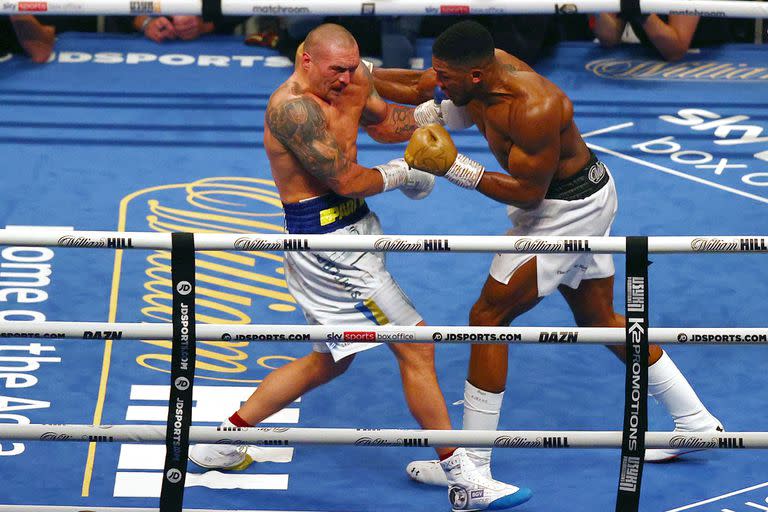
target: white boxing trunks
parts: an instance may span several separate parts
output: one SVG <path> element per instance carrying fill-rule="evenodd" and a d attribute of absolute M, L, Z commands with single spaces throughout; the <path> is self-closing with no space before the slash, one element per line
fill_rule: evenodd
<path fill-rule="evenodd" d="M 330 352 L 337 361 L 347 356 L 376 346 L 381 343 L 350 343 L 350 340 L 376 340 L 375 332 L 364 330 L 366 326 L 391 324 L 400 325 L 415 325 L 422 320 L 411 302 L 394 280 L 385 267 L 385 255 L 381 253 L 340 251 L 336 252 L 305 252 L 290 251 L 285 253 L 285 266 L 288 289 L 301 307 L 309 324 L 336 324 L 359 328 L 337 334 L 338 339 L 314 344 L 313 349 L 319 352 Z M 346 198 L 332 193 L 297 203 L 284 204 L 287 231 L 292 234 L 381 235 L 382 231 L 378 217 L 370 211 L 364 200 Z"/>
<path fill-rule="evenodd" d="M 582 171 L 567 179 L 551 185 L 546 197 L 537 208 L 526 210 L 510 206 L 507 211 L 514 227 L 508 231 L 508 235 L 527 237 L 550 236 L 608 236 L 617 210 L 617 197 L 614 183 L 606 166 L 592 154 L 590 160 Z M 535 257 L 537 262 L 538 297 L 548 296 L 561 284 L 576 289 L 582 280 L 610 277 L 615 271 L 611 254 L 570 253 L 566 254 L 537 254 L 499 253 L 494 257 L 490 270 L 491 277 L 506 285 L 516 270 L 524 263 Z"/>

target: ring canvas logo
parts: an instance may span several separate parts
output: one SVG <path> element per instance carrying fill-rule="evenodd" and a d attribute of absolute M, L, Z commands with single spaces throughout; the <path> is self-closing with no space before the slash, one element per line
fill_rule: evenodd
<path fill-rule="evenodd" d="M 234 177 L 200 179 L 194 182 L 157 187 L 132 194 L 125 199 L 126 227 L 136 231 L 184 231 L 253 232 L 255 236 L 239 238 L 236 251 L 206 251 L 196 253 L 196 272 L 197 290 L 196 323 L 237 324 L 259 323 L 266 316 L 280 317 L 289 313 L 299 321 L 295 301 L 288 291 L 284 277 L 282 243 L 273 246 L 259 241 L 258 234 L 280 234 L 284 233 L 282 206 L 273 183 L 266 179 Z M 147 322 L 170 322 L 172 299 L 170 283 L 170 253 L 158 250 L 150 252 L 126 252 L 123 258 L 123 272 L 138 273 L 141 278 L 120 279 L 120 293 L 133 308 Z M 251 372 L 245 363 L 247 340 L 232 339 L 225 342 L 201 342 L 197 364 L 197 378 L 241 382 L 253 381 L 245 375 Z M 145 346 L 154 348 L 138 356 L 135 361 L 142 367 L 152 371 L 167 372 L 170 362 L 170 341 L 154 341 Z M 181 281 L 176 290 L 183 295 L 190 294 L 192 283 Z M 127 297 L 140 297 L 140 302 L 134 305 Z"/>
<path fill-rule="evenodd" d="M 768 109 L 756 106 L 741 111 L 730 109 L 727 113 L 715 107 L 708 108 L 655 106 L 651 104 L 644 108 L 643 116 L 623 122 L 619 117 L 612 126 L 595 130 L 594 135 L 586 134 L 585 139 L 597 153 L 604 151 L 636 164 L 679 177 L 686 177 L 702 186 L 709 186 L 768 204 L 768 125 L 764 120 Z M 731 250 L 761 252 L 763 243 L 759 238 L 736 241 Z M 709 250 L 709 244 L 716 250 L 720 244 L 709 242 L 693 248 L 697 250 Z M 611 138 L 610 142 L 603 143 L 604 138 Z"/>
<path fill-rule="evenodd" d="M 702 82 L 768 82 L 768 71 L 766 67 L 746 65 L 742 63 L 714 61 L 689 61 L 673 63 L 654 60 L 621 58 L 607 58 L 589 61 L 584 68 L 599 77 L 618 80 L 648 80 Z"/>

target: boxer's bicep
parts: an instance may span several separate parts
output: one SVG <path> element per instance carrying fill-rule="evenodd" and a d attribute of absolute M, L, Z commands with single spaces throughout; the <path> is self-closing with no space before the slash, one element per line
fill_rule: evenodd
<path fill-rule="evenodd" d="M 309 98 L 300 97 L 269 107 L 267 111 L 267 124 L 273 136 L 283 144 L 299 161 L 305 170 L 333 188 L 338 183 L 340 175 L 347 166 L 347 159 L 329 128 L 325 115 L 319 105 Z"/>
<path fill-rule="evenodd" d="M 545 198 L 548 187 L 558 168 L 560 155 L 560 126 L 561 108 L 554 102 L 543 102 L 516 109 L 510 108 L 505 112 L 497 112 L 492 119 L 486 119 L 486 130 L 490 125 L 497 134 L 506 136 L 512 143 L 507 150 L 496 147 L 496 154 L 500 163 L 505 167 L 506 173 L 485 172 L 477 186 L 477 190 L 489 197 L 506 204 L 514 205 L 521 208 L 534 208 Z"/>

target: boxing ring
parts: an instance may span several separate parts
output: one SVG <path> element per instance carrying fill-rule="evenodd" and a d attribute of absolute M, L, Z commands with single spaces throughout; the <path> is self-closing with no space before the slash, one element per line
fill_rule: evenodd
<path fill-rule="evenodd" d="M 142 231 L 281 235 L 281 211 L 260 144 L 263 110 L 270 91 L 289 74 L 290 64 L 269 51 L 243 47 L 231 37 L 157 46 L 134 37 L 64 34 L 57 43 L 57 55 L 47 67 L 34 67 L 12 58 L 0 67 L 0 156 L 17 171 L 5 177 L 0 282 L 4 332 L 35 336 L 0 339 L 0 511 L 156 510 L 162 477 L 170 349 L 171 327 L 169 246 L 139 245 Z M 738 232 L 751 252 L 761 252 L 765 237 L 766 130 L 768 123 L 760 49 L 735 45 L 689 55 L 682 63 L 665 65 L 629 48 L 609 53 L 587 44 L 564 44 L 537 68 L 574 99 L 576 120 L 588 143 L 612 170 L 621 199 L 615 234 L 730 239 Z M 678 342 L 667 347 L 706 405 L 726 424 L 724 448 L 691 454 L 676 463 L 644 467 L 641 510 L 752 511 L 768 506 L 763 450 L 768 429 L 761 390 L 768 386 L 765 370 L 764 254 L 665 254 L 652 251 L 650 273 L 650 342 Z M 236 475 L 188 469 L 185 510 L 355 511 L 392 509 L 426 511 L 445 504 L 444 491 L 408 482 L 403 470 L 409 460 L 431 456 L 431 449 L 346 446 L 361 437 L 356 428 L 376 429 L 380 444 L 427 437 L 431 446 L 446 442 L 442 432 L 414 435 L 391 356 L 383 349 L 360 355 L 348 374 L 294 404 L 260 426 L 290 431 L 241 433 L 243 439 L 291 441 L 271 448 L 272 459 Z M 494 475 L 533 488 L 535 498 L 517 510 L 560 510 L 565 499 L 579 510 L 613 510 L 619 466 L 625 369 L 598 342 L 622 343 L 623 333 L 592 333 L 575 328 L 562 298 L 550 297 L 503 333 L 520 335 L 511 348 L 509 386 L 499 431 L 471 441 L 490 444 L 505 433 L 528 440 L 566 437 L 569 448 L 496 450 Z M 306 327 L 282 280 L 280 251 L 233 252 L 220 249 L 197 253 L 199 359 L 190 440 L 216 439 L 216 426 L 272 367 L 306 352 L 308 344 L 246 338 L 291 333 L 325 338 L 339 330 Z M 457 235 L 498 235 L 508 228 L 503 206 L 440 182 L 430 199 L 413 203 L 392 193 L 369 201 L 389 233 L 451 240 L 451 252 L 389 255 L 390 270 L 432 327 L 419 330 L 392 327 L 393 334 L 440 342 L 436 363 L 453 422 L 460 425 L 460 400 L 467 359 L 466 341 L 448 338 L 475 332 L 462 325 L 487 273 L 489 254 L 463 254 Z M 62 248 L 56 239 L 22 242 L 36 230 L 28 226 L 61 226 L 65 237 L 93 228 L 117 251 Z M 650 402 L 647 448 L 668 443 L 669 419 Z M 382 146 L 361 135 L 360 162 L 369 165 L 396 156 L 403 148 Z M 481 136 L 474 130 L 456 136 L 458 146 L 478 161 L 493 165 Z M 112 436 L 112 442 L 28 442 L 47 432 L 49 437 Z M 624 271 L 617 257 L 616 305 L 624 301 Z M 423 41 L 418 55 L 427 65 L 429 41 Z M 623 252 L 623 239 L 616 238 L 609 251 Z M 53 340 L 51 333 L 89 341 Z M 380 1 L 376 15 L 391 5 Z"/>

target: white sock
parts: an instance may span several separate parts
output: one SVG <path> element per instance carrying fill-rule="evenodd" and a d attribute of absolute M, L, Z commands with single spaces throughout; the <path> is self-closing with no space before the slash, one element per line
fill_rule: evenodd
<path fill-rule="evenodd" d="M 657 400 L 674 419 L 676 428 L 683 430 L 695 430 L 706 425 L 701 424 L 711 422 L 711 416 L 686 379 L 665 351 L 659 360 L 648 368 L 648 393 Z"/>
<path fill-rule="evenodd" d="M 474 386 L 466 380 L 465 384 L 464 401 L 463 429 L 468 430 L 497 430 L 504 393 L 494 393 L 482 390 Z M 480 459 L 485 463 L 490 464 L 492 448 L 467 448 L 467 452 L 473 455 L 476 459 Z"/>

